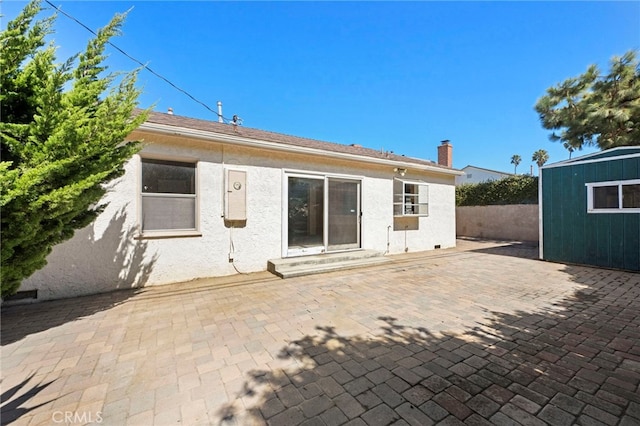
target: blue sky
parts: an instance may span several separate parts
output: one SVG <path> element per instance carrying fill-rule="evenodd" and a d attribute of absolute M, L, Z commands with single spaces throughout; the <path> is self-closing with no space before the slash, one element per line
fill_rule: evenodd
<path fill-rule="evenodd" d="M 436 150 L 441 140 L 450 139 L 454 147 L 454 168 L 470 165 L 512 172 L 511 155 L 518 154 L 524 159 L 517 172 L 529 172 L 533 151 L 547 149 L 552 163 L 569 157 L 560 143 L 550 142 L 533 107 L 546 88 L 585 71 L 589 64 L 597 64 L 606 72 L 610 58 L 640 47 L 640 2 L 254 2 L 60 1 L 52 2 L 94 30 L 106 24 L 115 13 L 131 9 L 120 36 L 112 42 L 215 110 L 217 101 L 222 101 L 224 117 L 241 116 L 245 126 L 344 144 L 356 143 L 414 157 L 437 160 Z M 142 70 L 139 80 L 145 91 L 140 100 L 142 108 L 155 104 L 155 110 L 164 112 L 171 106 L 178 115 L 215 120 L 217 116 L 150 73 Z M 91 34 L 61 14 L 55 24 L 59 62 L 82 49 Z M 112 71 L 131 70 L 137 65 L 111 48 L 107 63 Z M 23 1 L 2 2 L 3 27 L 27 4 Z"/>

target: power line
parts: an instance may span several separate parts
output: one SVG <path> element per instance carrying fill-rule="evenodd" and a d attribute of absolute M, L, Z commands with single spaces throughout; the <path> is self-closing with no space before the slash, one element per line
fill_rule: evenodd
<path fill-rule="evenodd" d="M 199 100 L 185 90 L 179 87 L 166 78 L 155 71 L 145 64 L 133 57 L 111 42 L 107 41 L 108 44 L 125 56 L 168 84 L 184 94 L 194 101 L 201 105 L 214 114 L 219 118 L 228 121 L 226 122 L 234 121 L 223 116 L 203 102 Z M 74 21 L 92 34 L 97 37 L 97 33 L 76 18 L 62 10 L 60 7 L 56 6 L 48 0 L 43 0 L 49 5 L 68 18 Z"/>

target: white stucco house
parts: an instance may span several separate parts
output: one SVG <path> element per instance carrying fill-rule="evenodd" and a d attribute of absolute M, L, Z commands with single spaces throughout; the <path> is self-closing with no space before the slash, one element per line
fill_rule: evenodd
<path fill-rule="evenodd" d="M 130 135 L 130 140 L 144 140 L 144 148 L 127 163 L 125 174 L 111 185 L 105 200 L 109 205 L 91 226 L 78 231 L 72 239 L 55 247 L 48 258 L 48 265 L 23 282 L 19 291 L 37 293 L 37 300 L 62 298 L 126 288 L 172 283 L 245 272 L 266 271 L 268 260 L 345 251 L 375 250 L 385 254 L 455 247 L 455 178 L 462 173 L 451 168 L 451 145 L 447 142 L 438 147 L 443 164 L 350 145 L 331 143 L 169 114 L 153 112 L 145 123 Z"/>
<path fill-rule="evenodd" d="M 456 177 L 456 185 L 467 184 L 474 184 L 488 181 L 497 180 L 515 175 L 511 173 L 497 171 L 470 165 L 468 165 L 460 170 L 464 173 Z"/>

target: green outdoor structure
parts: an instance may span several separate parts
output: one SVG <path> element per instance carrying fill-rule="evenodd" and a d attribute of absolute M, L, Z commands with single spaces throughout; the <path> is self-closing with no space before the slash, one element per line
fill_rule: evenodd
<path fill-rule="evenodd" d="M 546 260 L 636 271 L 640 271 L 640 145 L 614 148 L 542 167 L 540 173 L 539 205 L 540 209 L 540 258 Z"/>

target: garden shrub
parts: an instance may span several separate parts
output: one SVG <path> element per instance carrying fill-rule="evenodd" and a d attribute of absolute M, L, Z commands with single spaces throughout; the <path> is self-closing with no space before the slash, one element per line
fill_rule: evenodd
<path fill-rule="evenodd" d="M 498 180 L 488 181 L 476 184 L 464 184 L 456 187 L 456 206 L 473 206 L 496 205 L 523 204 L 538 204 L 538 178 L 530 175 L 518 175 L 508 177 Z"/>

